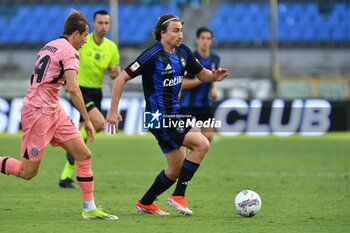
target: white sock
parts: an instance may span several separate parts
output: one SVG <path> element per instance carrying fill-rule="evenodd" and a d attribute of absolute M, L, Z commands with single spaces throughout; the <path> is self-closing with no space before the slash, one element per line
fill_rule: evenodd
<path fill-rule="evenodd" d="M 96 205 L 95 204 L 94 199 L 88 201 L 84 201 L 83 206 L 84 204 L 84 209 L 86 212 L 90 212 L 96 209 Z"/>

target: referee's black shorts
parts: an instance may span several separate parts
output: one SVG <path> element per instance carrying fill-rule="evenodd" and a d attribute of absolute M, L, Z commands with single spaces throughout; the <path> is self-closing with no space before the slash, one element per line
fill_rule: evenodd
<path fill-rule="evenodd" d="M 103 95 L 102 93 L 102 89 L 100 88 L 88 88 L 79 86 L 82 93 L 85 105 L 86 108 L 88 112 L 95 107 L 100 111 L 101 111 L 101 104 Z M 82 118 L 80 118 L 80 122 L 82 122 Z"/>

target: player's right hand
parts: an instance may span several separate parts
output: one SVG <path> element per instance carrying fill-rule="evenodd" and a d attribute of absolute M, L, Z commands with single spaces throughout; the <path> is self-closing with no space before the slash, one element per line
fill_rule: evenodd
<path fill-rule="evenodd" d="M 84 123 L 84 128 L 87 135 L 88 136 L 90 137 L 90 142 L 93 142 L 94 140 L 94 128 L 90 120 L 85 120 Z"/>
<path fill-rule="evenodd" d="M 109 111 L 108 115 L 107 113 L 106 122 L 107 132 L 111 133 L 113 136 L 113 134 L 118 132 L 118 122 L 123 120 L 121 115 L 118 113 L 113 112 Z"/>
<path fill-rule="evenodd" d="M 229 69 L 223 68 L 219 68 L 215 70 L 215 69 L 212 70 L 213 76 L 215 79 L 215 81 L 221 81 L 227 77 L 229 75 L 228 70 Z"/>

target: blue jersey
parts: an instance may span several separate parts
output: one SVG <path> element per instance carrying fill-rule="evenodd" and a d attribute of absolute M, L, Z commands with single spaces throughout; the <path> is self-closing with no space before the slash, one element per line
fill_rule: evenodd
<path fill-rule="evenodd" d="M 182 90 L 180 103 L 181 107 L 193 107 L 197 108 L 208 107 L 212 105 L 209 95 L 209 93 L 212 85 L 213 84 L 204 82 L 194 88 L 186 90 Z M 211 50 L 208 57 L 202 57 L 197 50 L 193 52 L 195 56 L 200 62 L 204 67 L 210 70 L 219 68 L 220 58 L 217 54 L 212 51 Z M 185 78 L 194 79 L 196 75 L 192 73 L 188 73 Z"/>
<path fill-rule="evenodd" d="M 196 74 L 200 72 L 204 67 L 198 62 L 190 49 L 186 45 L 182 44 L 171 54 L 165 51 L 160 41 L 153 45 L 153 46 L 142 52 L 140 56 L 125 69 L 131 78 L 142 75 L 142 81 L 146 103 L 146 111 L 156 112 L 158 109 L 160 113 L 169 114 L 177 114 L 179 107 L 179 93 L 181 89 L 182 80 L 185 71 Z"/>

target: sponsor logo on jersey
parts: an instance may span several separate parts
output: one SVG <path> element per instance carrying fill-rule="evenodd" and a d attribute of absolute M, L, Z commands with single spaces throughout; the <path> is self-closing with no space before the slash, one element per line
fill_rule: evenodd
<path fill-rule="evenodd" d="M 172 68 L 170 64 L 167 64 L 166 68 L 164 69 L 167 70 L 171 70 Z"/>
<path fill-rule="evenodd" d="M 170 66 L 169 62 L 162 73 L 162 75 L 165 75 L 174 73 L 174 71 L 171 65 Z"/>
<path fill-rule="evenodd" d="M 163 82 L 163 86 L 165 87 L 174 86 L 182 83 L 183 77 L 184 76 L 176 76 L 171 79 L 165 79 Z"/>

